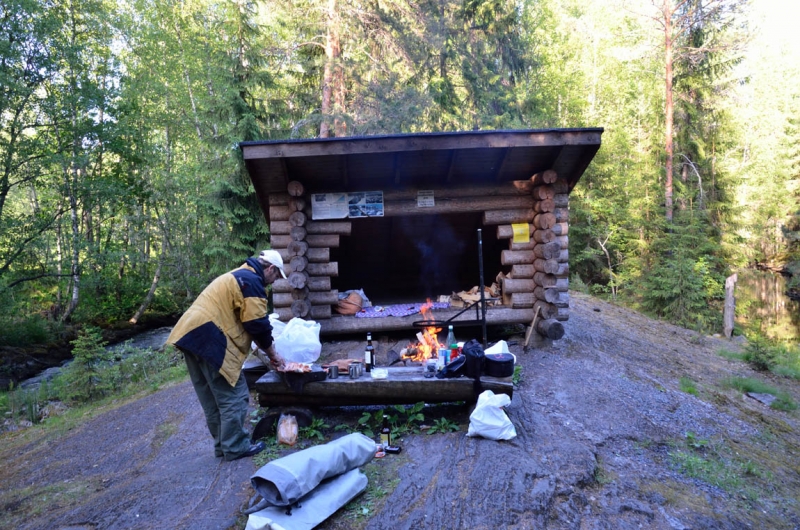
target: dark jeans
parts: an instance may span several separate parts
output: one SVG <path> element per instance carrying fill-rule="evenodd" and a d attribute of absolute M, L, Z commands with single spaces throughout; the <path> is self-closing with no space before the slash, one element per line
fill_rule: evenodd
<path fill-rule="evenodd" d="M 213 438 L 215 455 L 219 457 L 224 456 L 226 460 L 233 460 L 250 449 L 250 437 L 244 426 L 247 416 L 249 397 L 248 387 L 242 373 L 233 388 L 220 373 L 202 359 L 188 352 L 183 352 L 189 375 L 205 415 L 208 428 Z"/>

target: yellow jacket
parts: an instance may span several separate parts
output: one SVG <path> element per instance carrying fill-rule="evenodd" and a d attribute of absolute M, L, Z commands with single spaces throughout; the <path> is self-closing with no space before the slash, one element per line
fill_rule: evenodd
<path fill-rule="evenodd" d="M 255 340 L 263 349 L 272 344 L 272 331 L 267 312 L 267 299 L 262 266 L 255 258 L 249 258 L 241 267 L 220 276 L 210 283 L 182 316 L 167 339 L 167 343 L 175 345 L 180 350 L 194 354 L 216 368 L 229 383 L 234 387 L 240 375 L 242 366 L 250 350 L 251 341 Z"/>

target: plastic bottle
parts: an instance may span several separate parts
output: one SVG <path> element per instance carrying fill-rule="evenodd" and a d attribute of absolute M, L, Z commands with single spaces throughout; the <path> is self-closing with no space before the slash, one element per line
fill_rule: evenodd
<path fill-rule="evenodd" d="M 458 344 L 454 334 L 453 327 L 452 325 L 449 325 L 447 340 L 447 346 L 450 351 L 449 360 L 451 361 L 458 356 Z"/>
<path fill-rule="evenodd" d="M 375 354 L 374 347 L 372 341 L 371 333 L 367 333 L 367 345 L 365 351 L 365 368 L 366 372 L 370 372 L 374 366 L 375 358 Z"/>

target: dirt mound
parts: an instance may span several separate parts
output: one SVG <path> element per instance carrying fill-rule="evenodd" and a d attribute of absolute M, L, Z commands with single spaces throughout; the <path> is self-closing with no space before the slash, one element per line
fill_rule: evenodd
<path fill-rule="evenodd" d="M 343 510 L 324 523 L 322 529 L 599 528 L 630 529 L 737 528 L 797 528 L 800 524 L 800 481 L 798 413 L 776 411 L 721 384 L 730 376 L 770 378 L 718 355 L 719 349 L 736 349 L 732 342 L 703 336 L 573 292 L 571 316 L 564 339 L 522 354 L 521 337 L 506 337 L 523 370 L 523 378 L 507 411 L 519 435 L 506 443 L 465 437 L 468 411 L 464 406 L 451 417 L 463 425 L 460 433 L 406 436 L 402 439 L 403 453 L 376 462 L 377 473 L 370 476 L 371 485 L 386 492 L 355 519 Z M 256 465 L 249 459 L 227 463 L 214 458 L 200 409 L 189 383 L 183 383 L 96 417 L 75 430 L 20 445 L 17 436 L 3 438 L 0 505 L 3 528 L 241 528 L 244 520 L 236 514 L 252 493 L 248 480 Z M 357 356 L 364 350 L 361 341 L 325 342 L 323 356 Z M 359 412 L 326 409 L 316 412 L 332 426 Z M 378 342 L 378 359 L 403 345 L 386 338 Z M 770 381 L 800 400 L 797 382 Z M 694 383 L 696 395 L 681 391 L 681 377 Z"/>

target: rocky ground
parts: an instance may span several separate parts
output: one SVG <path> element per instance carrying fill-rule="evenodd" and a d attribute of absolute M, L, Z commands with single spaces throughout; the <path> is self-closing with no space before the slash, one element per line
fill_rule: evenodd
<path fill-rule="evenodd" d="M 566 337 L 523 354 L 520 336 L 506 336 L 522 368 L 522 380 L 507 411 L 518 435 L 506 443 L 466 437 L 469 411 L 464 407 L 452 409 L 449 418 L 461 424 L 460 433 L 404 436 L 402 453 L 370 464 L 370 502 L 356 498 L 360 510 L 343 509 L 322 525 L 323 529 L 533 529 L 677 529 L 800 528 L 800 437 L 797 411 L 780 412 L 723 384 L 730 377 L 758 378 L 789 392 L 796 402 L 800 401 L 799 383 L 752 371 L 746 364 L 719 356 L 720 349 L 737 350 L 736 343 L 700 335 L 573 292 Z M 0 437 L 0 528 L 243 528 L 245 519 L 237 514 L 252 494 L 248 479 L 256 464 L 249 459 L 228 463 L 214 458 L 199 407 L 190 385 L 185 382 L 104 413 L 71 430 L 42 435 L 33 429 Z M 323 358 L 355 355 L 364 347 L 358 340 L 325 342 Z M 331 425 L 354 421 L 361 413 L 355 410 L 323 409 L 314 413 Z M 391 350 L 402 346 L 394 336 L 379 339 L 379 361 Z M 681 390 L 681 378 L 694 383 L 696 396 Z"/>

